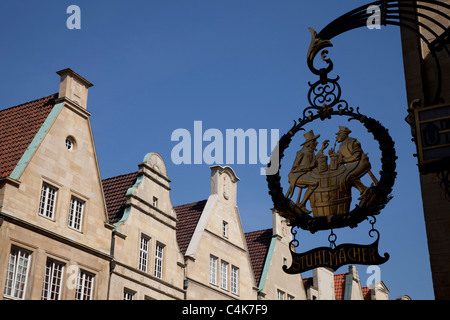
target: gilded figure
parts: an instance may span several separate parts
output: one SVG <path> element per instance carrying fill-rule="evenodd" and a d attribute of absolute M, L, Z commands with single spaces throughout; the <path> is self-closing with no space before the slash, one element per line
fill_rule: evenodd
<path fill-rule="evenodd" d="M 292 198 L 296 186 L 300 188 L 297 202 L 304 212 L 310 213 L 310 211 L 305 208 L 305 205 L 311 195 L 318 186 L 320 184 L 314 179 L 312 179 L 306 174 L 318 166 L 317 155 L 323 155 L 323 151 L 328 147 L 329 140 L 325 140 L 320 151 L 315 155 L 316 148 L 318 144 L 317 139 L 321 136 L 314 134 L 313 130 L 312 130 L 304 134 L 305 142 L 301 144 L 302 148 L 301 150 L 297 152 L 292 168 L 288 176 L 290 186 L 285 197 Z M 304 188 L 308 188 L 300 204 L 299 202 L 302 191 Z"/>
<path fill-rule="evenodd" d="M 329 139 L 322 142 L 322 147 L 316 155 L 319 135 L 315 135 L 312 130 L 304 134 L 305 142 L 301 144 L 302 148 L 296 155 L 291 171 L 288 175 L 289 187 L 285 197 L 291 199 L 297 186 L 299 191 L 295 206 L 303 212 L 308 214 L 312 212 L 306 208 L 306 204 L 309 200 L 314 216 L 325 216 L 341 214 L 348 212 L 351 200 L 351 188 L 356 187 L 360 193 L 360 205 L 363 205 L 369 190 L 360 180 L 365 174 L 369 174 L 374 184 L 379 183 L 370 170 L 371 165 L 367 154 L 363 152 L 360 142 L 355 138 L 350 137 L 351 129 L 339 125 L 339 130 L 336 135 L 336 144 L 329 152 L 327 157 L 323 152 L 329 146 Z M 307 189 L 301 201 L 301 196 L 304 189 Z M 337 143 L 340 143 L 338 150 L 334 151 Z M 330 164 L 328 164 L 328 155 L 330 159 Z"/>

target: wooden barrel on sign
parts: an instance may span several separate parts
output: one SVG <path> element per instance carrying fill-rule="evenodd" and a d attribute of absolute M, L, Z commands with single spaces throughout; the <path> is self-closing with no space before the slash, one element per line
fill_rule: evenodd
<path fill-rule="evenodd" d="M 351 187 L 346 184 L 345 181 L 347 175 L 345 166 L 340 166 L 335 170 L 328 170 L 324 171 L 315 169 L 309 173 L 310 177 L 319 181 L 319 185 L 312 194 L 309 199 L 312 212 L 314 217 L 337 215 L 348 213 L 350 208 L 351 200 Z"/>

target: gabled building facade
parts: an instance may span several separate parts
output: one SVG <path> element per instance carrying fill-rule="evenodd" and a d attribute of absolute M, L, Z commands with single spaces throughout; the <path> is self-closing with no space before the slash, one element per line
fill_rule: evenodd
<path fill-rule="evenodd" d="M 251 232 L 245 234 L 253 269 L 258 287 L 258 300 L 306 300 L 306 295 L 301 275 L 292 275 L 282 272 L 283 265 L 291 265 L 291 256 L 289 247 L 292 236 L 286 221 L 273 209 L 273 228 Z"/>
<path fill-rule="evenodd" d="M 59 93 L 0 111 L 0 168 L 1 172 L 0 191 L 0 286 L 4 299 L 106 299 L 110 256 L 110 233 L 97 160 L 89 119 L 90 113 L 86 110 L 87 92 L 91 84 L 69 69 L 58 72 L 61 78 Z"/>
<path fill-rule="evenodd" d="M 236 202 L 237 196 L 237 185 L 238 179 L 231 167 L 212 166 L 211 171 L 211 193 L 207 200 L 175 207 L 179 222 L 177 236 L 185 258 L 186 269 L 185 274 L 185 284 L 187 299 L 201 300 L 206 299 L 240 299 L 251 300 L 257 298 L 257 290 L 246 242 Z"/>
<path fill-rule="evenodd" d="M 137 172 L 102 180 L 108 211 L 109 220 L 114 226 L 112 234 L 112 253 L 113 259 L 110 278 L 110 299 L 174 299 L 179 300 L 184 299 L 183 281 L 184 277 L 184 260 L 178 245 L 176 237 L 176 231 L 177 217 L 170 198 L 170 183 L 164 162 L 160 155 L 156 153 L 149 153 L 144 158 Z"/>
<path fill-rule="evenodd" d="M 331 270 L 324 268 L 317 268 L 313 270 L 313 277 L 304 279 L 304 283 L 308 300 L 388 300 L 389 291 L 383 282 L 381 281 L 369 287 L 360 285 L 361 283 L 356 266 L 350 265 L 347 273 L 334 274 Z"/>

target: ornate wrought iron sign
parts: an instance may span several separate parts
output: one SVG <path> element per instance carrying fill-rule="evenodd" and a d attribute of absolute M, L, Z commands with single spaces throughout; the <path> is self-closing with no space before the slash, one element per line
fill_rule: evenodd
<path fill-rule="evenodd" d="M 276 149 L 274 161 L 281 161 L 293 137 L 300 131 L 304 131 L 304 140 L 286 179 L 290 186 L 285 194 L 281 186 L 280 170 L 277 174 L 267 176 L 268 187 L 275 209 L 290 222 L 294 238 L 291 243 L 292 266 L 283 268 L 287 273 L 300 273 L 319 266 L 328 267 L 334 270 L 345 264 L 381 264 L 388 260 L 389 254 L 382 256 L 378 253 L 379 232 L 374 228 L 375 218 L 389 201 L 396 176 L 396 155 L 393 141 L 387 129 L 378 121 L 360 112 L 359 108 L 350 107 L 341 97 L 341 89 L 337 77 L 333 79 L 328 76 L 333 68 L 333 63 L 327 56 L 328 52 L 325 48 L 332 46 L 331 39 L 340 34 L 357 28 L 369 26 L 372 16 L 372 8 L 377 8 L 376 19 L 381 26 L 391 25 L 398 26 L 414 32 L 427 46 L 436 65 L 436 89 L 432 103 L 433 107 L 410 108 L 407 120 L 412 126 L 413 135 L 419 142 L 419 170 L 432 170 L 438 164 L 442 182 L 450 200 L 450 172 L 448 162 L 450 146 L 450 106 L 441 102 L 442 76 L 438 52 L 445 52 L 450 55 L 448 48 L 450 29 L 439 21 L 448 21 L 450 17 L 445 13 L 450 9 L 450 5 L 438 0 L 380 0 L 363 5 L 344 14 L 328 24 L 318 34 L 311 29 L 312 39 L 307 55 L 307 64 L 312 73 L 320 78 L 309 87 L 308 98 L 309 106 L 303 110 L 303 114 L 287 133 L 282 136 Z M 356 121 L 363 125 L 378 143 L 381 151 L 381 170 L 378 177 L 374 175 L 370 161 L 364 150 L 364 144 L 354 137 L 347 126 L 339 126 L 334 147 L 325 152 L 331 141 L 323 140 L 321 149 L 315 153 L 320 135 L 312 130 L 306 132 L 305 125 L 317 120 L 323 121 L 333 117 L 341 117 Z M 336 237 L 332 229 L 347 227 L 353 228 L 367 219 L 373 228 L 368 232 L 370 237 L 376 236 L 376 240 L 370 245 L 347 244 L 335 245 Z M 320 230 L 332 230 L 329 238 L 330 248 L 321 247 L 299 254 L 293 250 L 299 243 L 295 236 L 295 226 L 313 233 Z M 319 52 L 322 59 L 328 65 L 318 70 L 314 66 L 314 60 Z M 352 187 L 360 191 L 356 205 L 352 208 Z M 369 175 L 372 183 L 368 187 L 360 181 L 364 175 Z M 424 37 L 420 29 L 427 30 L 432 37 Z M 433 157 L 443 161 L 434 162 Z"/>
<path fill-rule="evenodd" d="M 333 117 L 341 117 L 357 121 L 367 129 L 378 143 L 381 151 L 381 170 L 378 178 L 374 175 L 368 155 L 363 150 L 364 145 L 352 135 L 352 131 L 344 125 L 338 127 L 334 147 L 329 149 L 330 140 L 323 141 L 321 149 L 315 153 L 320 135 L 311 130 L 304 132 L 304 140 L 296 156 L 287 178 L 289 187 L 286 193 L 282 190 L 280 172 L 267 178 L 268 184 L 273 203 L 279 214 L 287 219 L 292 227 L 294 238 L 291 243 L 292 266 L 282 268 L 288 273 L 299 273 L 321 266 L 335 270 L 344 264 L 380 264 L 388 261 L 389 255 L 381 256 L 378 252 L 379 233 L 374 227 L 375 217 L 385 206 L 391 198 L 391 193 L 396 177 L 396 155 L 393 141 L 388 131 L 380 122 L 361 113 L 359 108 L 350 107 L 346 101 L 341 98 L 341 88 L 338 82 L 339 77 L 332 79 L 327 76 L 333 68 L 333 62 L 327 57 L 328 51 L 323 49 L 332 45 L 329 40 L 320 39 L 315 31 L 311 29 L 312 39 L 307 57 L 308 66 L 313 73 L 320 76 L 318 81 L 310 85 L 308 96 L 309 106 L 303 110 L 303 114 L 288 132 L 281 137 L 278 147 L 280 166 L 285 151 L 296 134 L 300 131 L 306 131 L 304 126 L 318 120 L 324 121 Z M 372 226 L 368 236 L 376 236 L 376 240 L 371 245 L 347 244 L 335 245 L 336 237 L 332 229 L 347 227 L 353 228 L 363 221 L 370 218 Z M 323 247 L 314 249 L 304 253 L 296 253 L 293 248 L 299 244 L 294 227 L 298 227 L 313 233 L 320 230 L 332 230 L 329 238 L 330 248 Z M 327 62 L 327 68 L 318 69 L 314 67 L 314 59 L 319 52 L 323 61 Z M 358 203 L 352 209 L 352 187 L 359 191 Z M 360 179 L 366 175 L 370 176 L 371 186 L 365 186 Z"/>

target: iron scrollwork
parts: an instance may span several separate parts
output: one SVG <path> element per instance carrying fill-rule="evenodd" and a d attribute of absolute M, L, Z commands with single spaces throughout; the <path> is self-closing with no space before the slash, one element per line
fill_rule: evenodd
<path fill-rule="evenodd" d="M 299 200 L 295 203 L 284 195 L 281 185 L 281 178 L 278 171 L 275 175 L 267 176 L 268 185 L 274 206 L 282 216 L 286 218 L 292 226 L 297 226 L 312 233 L 321 230 L 346 227 L 354 228 L 369 216 L 377 215 L 386 205 L 392 197 L 391 193 L 396 177 L 396 154 L 393 141 L 387 129 L 378 121 L 360 113 L 359 108 L 350 107 L 346 101 L 341 98 L 341 89 L 338 82 L 339 77 L 332 79 L 328 78 L 328 73 L 333 69 L 333 64 L 330 58 L 322 51 L 321 56 L 328 66 L 319 70 L 314 67 L 313 61 L 319 51 L 332 45 L 327 41 L 321 41 L 314 30 L 310 29 L 313 38 L 307 57 L 312 72 L 320 76 L 320 79 L 313 84 L 309 83 L 308 101 L 310 105 L 303 110 L 303 114 L 287 133 L 282 136 L 278 144 L 280 166 L 284 153 L 296 133 L 301 130 L 305 130 L 304 126 L 318 119 L 323 120 L 330 119 L 334 116 L 347 117 L 348 121 L 357 120 L 363 125 L 379 144 L 382 156 L 382 168 L 379 179 L 373 178 L 374 183 L 366 190 L 362 201 L 351 210 L 336 212 L 334 209 L 320 216 L 311 216 L 310 211 L 305 209 L 304 203 L 299 204 Z M 326 176 L 310 171 L 310 178 L 299 185 L 318 187 L 314 185 L 314 174 L 317 179 L 324 177 L 329 179 L 331 171 L 325 172 Z M 336 199 L 330 199 L 325 205 L 332 203 Z M 303 174 L 300 169 L 300 174 L 294 175 L 295 178 Z M 346 168 L 341 168 L 342 173 L 342 177 Z M 292 197 L 291 190 L 288 190 L 288 194 Z M 336 172 L 335 176 L 341 173 Z"/>

